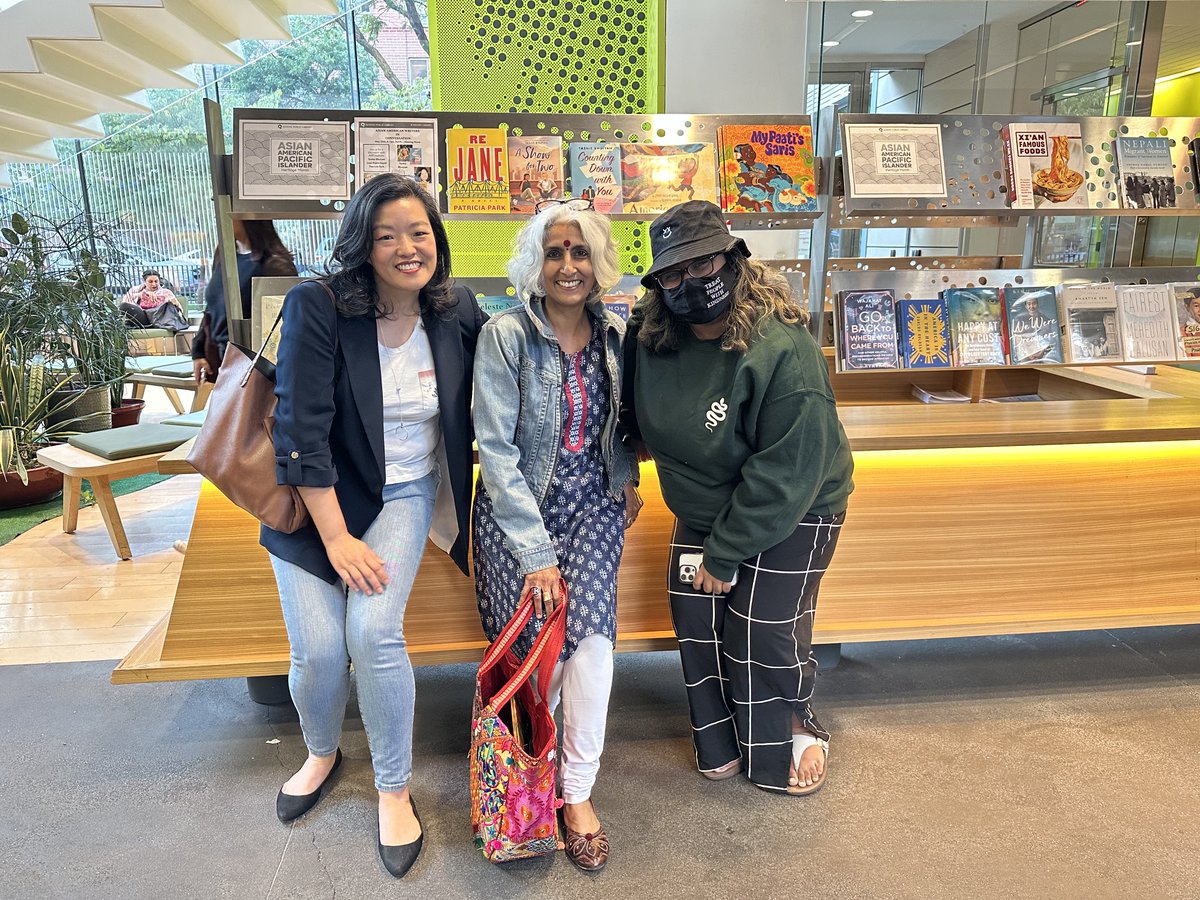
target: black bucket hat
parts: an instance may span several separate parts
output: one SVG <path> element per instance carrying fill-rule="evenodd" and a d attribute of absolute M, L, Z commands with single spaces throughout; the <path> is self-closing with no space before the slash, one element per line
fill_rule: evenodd
<path fill-rule="evenodd" d="M 647 288 L 655 287 L 654 275 L 689 260 L 735 249 L 747 258 L 751 255 L 744 241 L 731 235 L 726 227 L 724 216 L 719 207 L 708 201 L 694 200 L 677 204 L 654 220 L 650 226 L 652 265 L 640 281 Z"/>

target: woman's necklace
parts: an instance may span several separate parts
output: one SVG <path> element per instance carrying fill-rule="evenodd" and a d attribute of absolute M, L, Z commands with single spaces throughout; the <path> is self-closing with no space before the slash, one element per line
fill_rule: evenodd
<path fill-rule="evenodd" d="M 403 403 L 402 380 L 404 372 L 403 356 L 406 350 L 416 338 L 416 331 L 420 326 L 419 321 L 409 336 L 408 340 L 394 348 L 390 347 L 380 339 L 379 344 L 386 352 L 388 360 L 388 367 L 392 377 L 394 390 L 397 398 L 397 415 L 398 423 L 397 434 L 401 442 L 407 442 L 409 435 L 408 428 L 403 416 Z"/>

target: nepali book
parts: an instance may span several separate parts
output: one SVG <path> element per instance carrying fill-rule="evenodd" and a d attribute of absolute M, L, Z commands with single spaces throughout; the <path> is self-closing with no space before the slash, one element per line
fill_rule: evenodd
<path fill-rule="evenodd" d="M 562 137 L 543 135 L 519 136 L 510 134 L 507 142 L 510 193 L 512 212 L 532 214 L 536 211 L 536 205 L 543 200 L 563 199 L 565 190 Z"/>
<path fill-rule="evenodd" d="M 728 212 L 772 213 L 813 212 L 817 210 L 812 131 L 811 125 L 723 125 L 718 128 L 720 197 L 722 209 Z"/>
<path fill-rule="evenodd" d="M 453 213 L 509 213 L 511 205 L 507 158 L 507 134 L 502 128 L 449 128 L 447 132 L 447 182 L 448 212 Z"/>
<path fill-rule="evenodd" d="M 1084 172 L 1086 167 L 1081 127 L 1078 123 L 1012 123 L 1001 128 L 1001 142 L 1008 178 L 1008 202 L 1012 208 L 1029 209 L 1045 207 L 1066 208 L 1087 208 L 1089 204 Z"/>
<path fill-rule="evenodd" d="M 987 287 L 952 288 L 942 292 L 947 303 L 950 328 L 952 359 L 954 366 L 1002 366 L 1006 362 L 1003 339 L 1002 308 L 998 289 Z"/>
<path fill-rule="evenodd" d="M 944 298 L 930 299 L 905 299 L 899 301 L 899 316 L 901 324 L 902 354 L 905 368 L 941 368 L 950 366 L 950 351 L 947 307 Z"/>
<path fill-rule="evenodd" d="M 1200 282 L 1172 283 L 1168 285 L 1172 292 L 1175 311 L 1177 359 L 1200 359 Z"/>
<path fill-rule="evenodd" d="M 839 306 L 841 318 L 841 359 L 845 370 L 891 369 L 900 368 L 896 298 L 892 289 L 869 291 L 845 291 L 839 293 Z"/>
<path fill-rule="evenodd" d="M 590 200 L 596 211 L 605 214 L 622 213 L 621 145 L 595 142 L 573 142 L 568 145 L 571 193 L 574 197 Z"/>
<path fill-rule="evenodd" d="M 1007 286 L 1002 289 L 1002 297 L 1008 329 L 1009 362 L 1016 365 L 1064 363 L 1064 357 L 1060 319 L 1057 306 L 1056 289 L 1052 286 Z"/>
<path fill-rule="evenodd" d="M 843 158 L 846 175 L 846 196 L 860 198 L 945 197 L 947 190 L 940 124 L 843 124 Z"/>
<path fill-rule="evenodd" d="M 372 178 L 380 174 L 389 173 L 415 178 L 436 200 L 439 196 L 439 168 L 437 131 L 438 121 L 433 118 L 410 118 L 398 117 L 385 119 L 371 118 L 355 118 L 354 125 L 356 187 L 360 188 Z"/>
<path fill-rule="evenodd" d="M 1088 362 L 1095 361 L 1118 362 L 1122 360 L 1116 288 L 1111 283 L 1062 285 L 1058 290 L 1065 330 L 1065 350 L 1069 362 Z"/>
<path fill-rule="evenodd" d="M 1176 359 L 1176 327 L 1171 290 L 1164 284 L 1154 285 L 1123 285 L 1116 288 L 1123 355 L 1126 362 L 1143 362 Z"/>
<path fill-rule="evenodd" d="M 1171 155 L 1171 139 L 1164 137 L 1116 137 L 1115 142 L 1122 206 L 1131 209 L 1176 208 L 1176 193 L 1174 171 Z"/>
<path fill-rule="evenodd" d="M 641 143 L 621 143 L 620 147 L 623 211 L 629 213 L 655 213 L 664 212 L 679 203 L 694 200 L 707 200 L 717 204 L 716 165 L 715 148 L 713 143 L 695 143 L 672 145 Z"/>

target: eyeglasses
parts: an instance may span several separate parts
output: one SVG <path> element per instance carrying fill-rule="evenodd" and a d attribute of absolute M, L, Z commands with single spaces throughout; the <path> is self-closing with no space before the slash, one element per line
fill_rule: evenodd
<path fill-rule="evenodd" d="M 654 279 L 663 290 L 671 290 L 677 288 L 682 282 L 685 273 L 688 278 L 701 278 L 710 275 L 717 269 L 717 258 L 724 255 L 720 252 L 694 260 L 685 267 L 672 269 L 660 273 L 654 276 Z"/>
<path fill-rule="evenodd" d="M 547 209 L 560 205 L 565 206 L 569 209 L 577 211 L 592 210 L 594 206 L 591 200 L 584 198 L 567 198 L 565 199 L 545 199 L 538 202 L 535 206 L 535 212 L 539 213 Z"/>

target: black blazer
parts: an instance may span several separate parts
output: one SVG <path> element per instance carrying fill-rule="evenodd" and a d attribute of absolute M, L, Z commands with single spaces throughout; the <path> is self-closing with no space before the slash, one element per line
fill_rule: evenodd
<path fill-rule="evenodd" d="M 382 388 L 374 312 L 349 318 L 338 313 L 328 293 L 317 283 L 305 282 L 289 290 L 284 306 L 276 376 L 275 446 L 277 483 L 301 486 L 334 486 L 349 533 L 360 539 L 381 511 L 385 475 Z M 422 316 L 434 360 L 442 429 L 459 531 L 449 555 L 467 575 L 473 434 L 470 413 L 473 360 L 478 332 L 486 318 L 468 288 L 455 286 L 456 309 L 445 319 L 429 314 Z M 316 528 L 312 522 L 290 535 L 261 527 L 260 542 L 271 554 L 291 562 L 332 584 L 338 580 Z"/>

